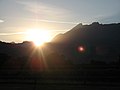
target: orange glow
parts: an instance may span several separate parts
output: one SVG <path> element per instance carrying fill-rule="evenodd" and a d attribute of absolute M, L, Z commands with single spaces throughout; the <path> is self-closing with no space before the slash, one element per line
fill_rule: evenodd
<path fill-rule="evenodd" d="M 43 60 L 43 58 L 38 57 L 34 57 L 34 55 L 30 60 L 30 69 L 32 72 L 36 72 L 45 70 L 45 66 Z"/>

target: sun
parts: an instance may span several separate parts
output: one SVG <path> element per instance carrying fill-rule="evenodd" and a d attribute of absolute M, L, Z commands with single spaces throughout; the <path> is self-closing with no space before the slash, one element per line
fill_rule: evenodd
<path fill-rule="evenodd" d="M 37 46 L 40 46 L 44 44 L 46 42 L 50 42 L 51 38 L 50 33 L 49 34 L 48 30 L 32 29 L 31 29 L 27 31 L 26 34 L 26 39 L 29 41 L 35 42 L 33 43 Z"/>

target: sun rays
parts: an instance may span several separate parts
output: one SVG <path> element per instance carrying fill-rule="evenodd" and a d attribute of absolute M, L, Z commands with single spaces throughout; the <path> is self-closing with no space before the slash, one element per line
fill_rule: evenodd
<path fill-rule="evenodd" d="M 26 34 L 26 39 L 30 41 L 33 41 L 36 46 L 40 46 L 44 44 L 46 42 L 50 42 L 51 38 L 51 36 L 48 30 L 32 29 L 31 29 L 27 31 Z"/>

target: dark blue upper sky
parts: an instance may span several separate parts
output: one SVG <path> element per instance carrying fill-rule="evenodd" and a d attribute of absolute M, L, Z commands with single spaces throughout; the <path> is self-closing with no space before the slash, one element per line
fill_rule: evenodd
<path fill-rule="evenodd" d="M 24 40 L 24 32 L 28 29 L 33 28 L 46 29 L 51 31 L 53 35 L 53 36 L 59 33 L 63 33 L 68 30 L 69 30 L 73 27 L 78 23 L 88 24 L 93 22 L 97 21 L 101 23 L 116 23 L 120 22 L 120 0 L 0 0 L 0 36 L 1 40 L 9 41 L 13 41 L 20 42 L 23 40 Z"/>

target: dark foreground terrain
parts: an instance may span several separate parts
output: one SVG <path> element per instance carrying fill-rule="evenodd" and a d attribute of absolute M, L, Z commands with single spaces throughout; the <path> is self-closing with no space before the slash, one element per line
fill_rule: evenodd
<path fill-rule="evenodd" d="M 22 70 L 20 71 L 16 70 L 18 69 L 9 71 L 5 70 L 1 70 L 0 79 L 0 89 L 3 90 L 7 89 L 12 90 L 22 90 L 20 89 L 27 90 L 25 89 L 34 90 L 48 89 L 61 90 L 80 90 L 78 89 L 85 90 L 90 90 L 88 89 L 97 90 L 115 90 L 113 89 L 118 90 L 120 89 L 120 69 L 119 65 L 112 65 L 114 64 L 108 65 L 95 65 L 91 64 L 87 65 L 88 64 L 84 65 L 80 65 L 75 67 L 67 67 L 63 69 L 55 69 L 51 71 L 47 71 L 36 73 L 31 73 L 31 71 L 26 71 Z"/>
<path fill-rule="evenodd" d="M 6 43 L 1 41 L 0 44 L 0 90 L 44 90 L 42 89 L 48 90 L 52 90 L 50 89 L 57 90 L 120 90 L 120 24 L 105 24 L 105 25 L 95 22 L 95 23 L 88 25 L 84 25 L 80 24 L 78 25 L 68 32 L 64 34 L 61 34 L 55 37 L 51 43 L 46 43 L 44 46 L 40 47 L 35 47 L 33 43 L 32 42 L 28 42 L 26 41 L 22 43 Z"/>

